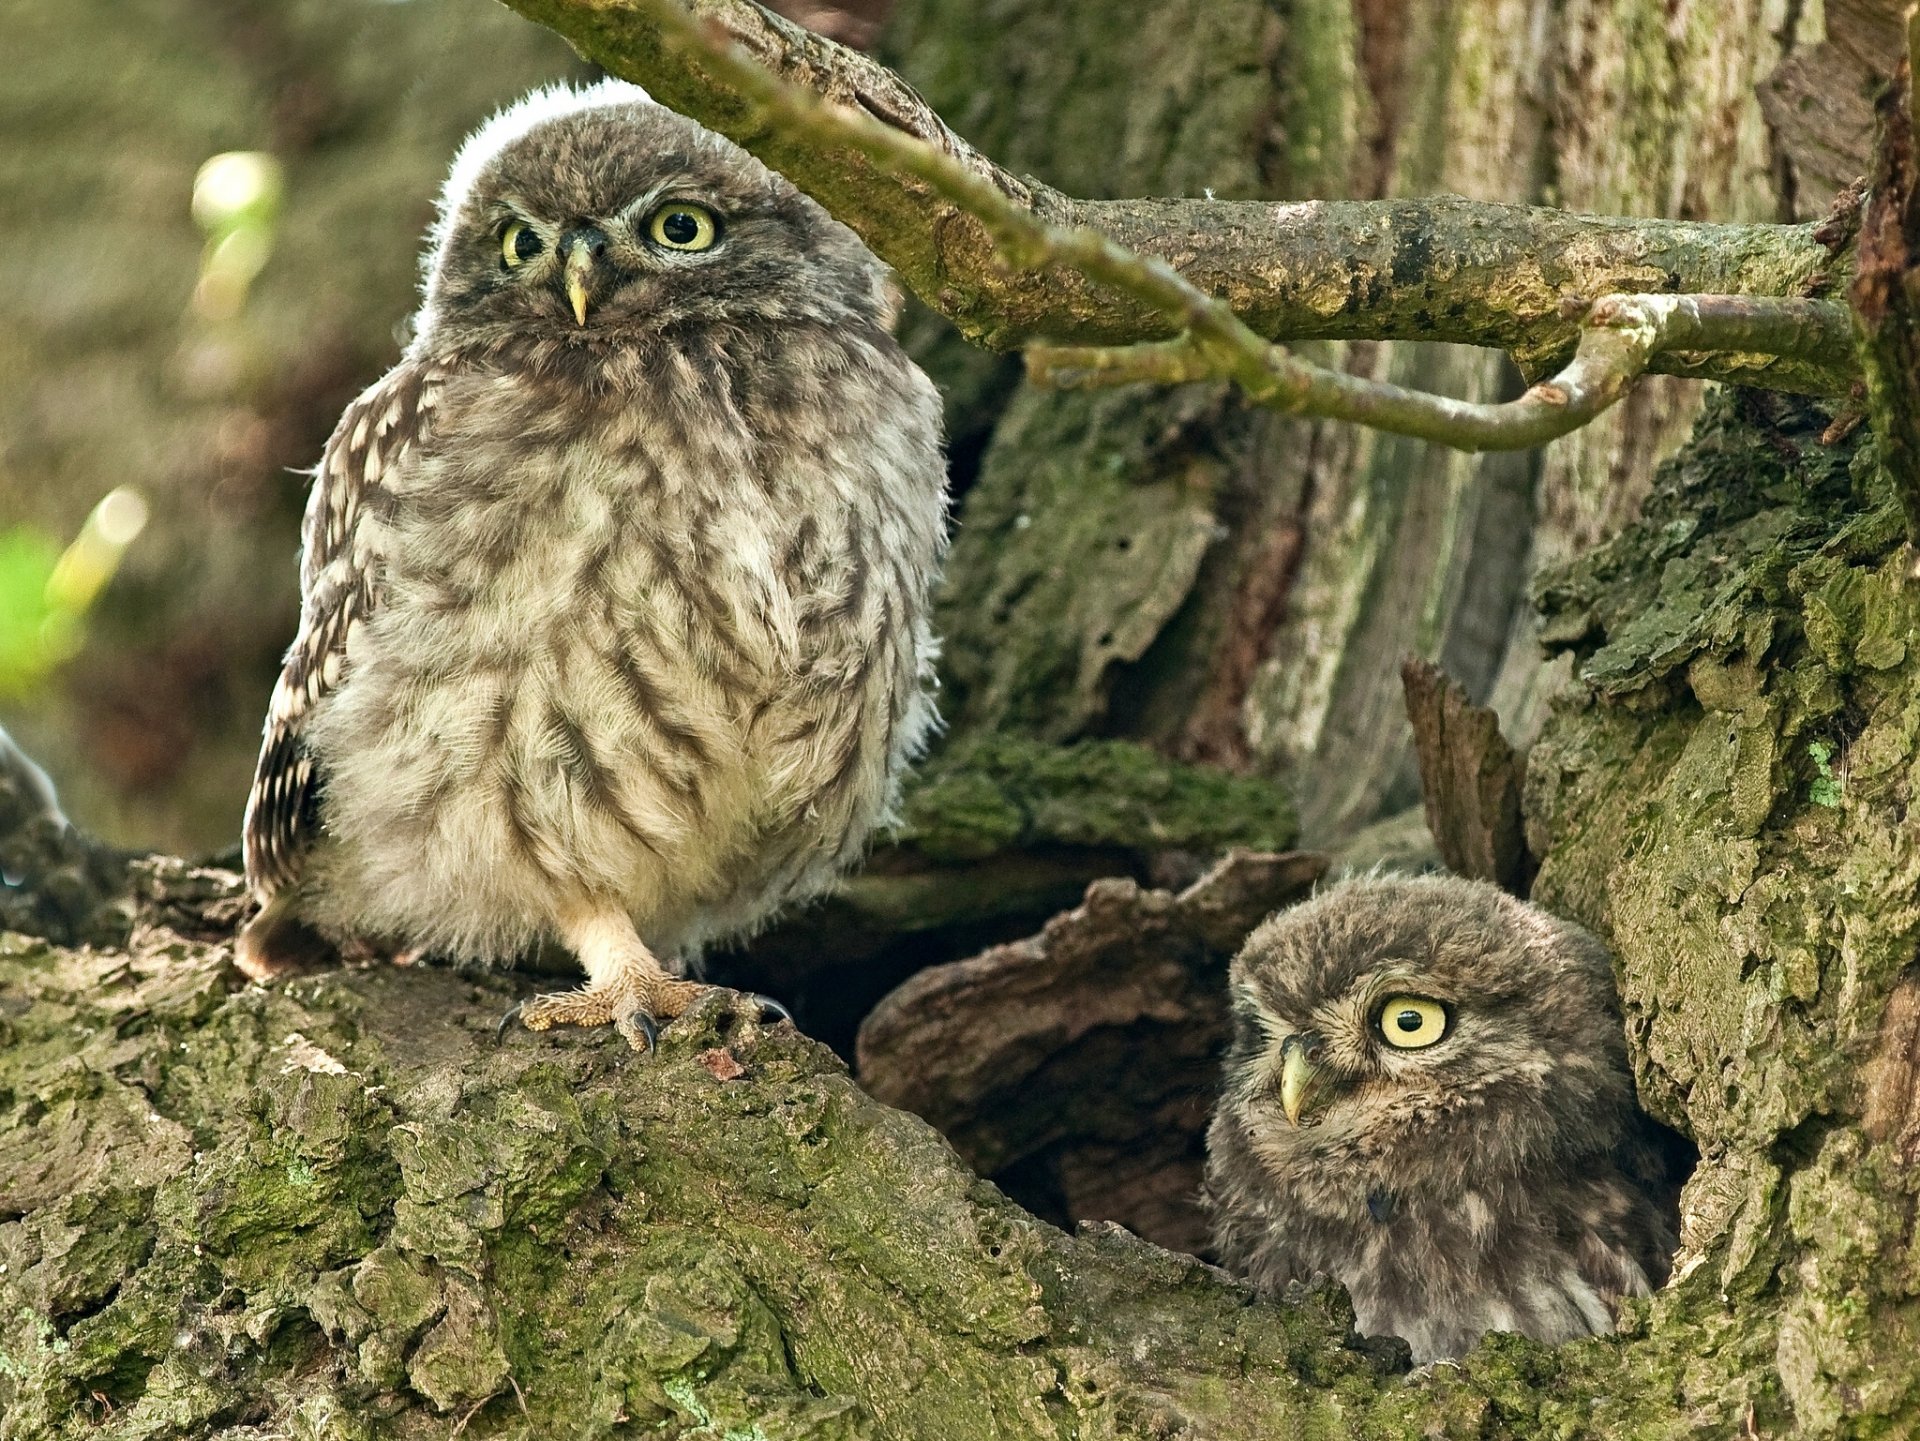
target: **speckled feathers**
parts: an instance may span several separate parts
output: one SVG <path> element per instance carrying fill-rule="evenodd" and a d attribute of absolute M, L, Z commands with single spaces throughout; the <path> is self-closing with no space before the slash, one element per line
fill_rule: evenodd
<path fill-rule="evenodd" d="M 1375 877 L 1347 882 L 1271 919 L 1251 936 L 1231 969 L 1236 1031 L 1223 1094 L 1209 1134 L 1209 1189 L 1222 1258 L 1271 1293 L 1324 1273 L 1347 1285 L 1363 1332 L 1404 1336 L 1420 1360 L 1459 1354 L 1486 1330 L 1516 1330 L 1549 1341 L 1610 1330 L 1616 1301 L 1660 1282 L 1674 1242 L 1666 1159 L 1649 1123 L 1636 1111 L 1607 952 L 1590 934 L 1484 884 L 1450 877 Z M 1439 1004 L 1448 1020 L 1438 1043 L 1402 1050 L 1388 1041 L 1386 1010 L 1407 996 Z M 1291 1081 L 1301 1113 L 1293 1124 L 1280 1103 L 1288 1051 L 1299 1051 Z"/>
<path fill-rule="evenodd" d="M 302 622 L 275 700 L 247 824 L 249 876 L 266 909 L 242 940 L 243 961 L 267 955 L 283 922 L 346 938 L 494 961 L 558 935 L 597 977 L 652 953 L 684 959 L 822 887 L 857 857 L 933 721 L 927 597 L 945 539 L 938 396 L 887 333 L 889 280 L 854 235 L 741 150 L 611 81 L 585 91 L 541 91 L 483 127 L 455 161 L 427 268 L 424 301 L 406 357 L 344 415 L 319 465 L 305 531 Z M 693 254 L 662 244 L 649 220 L 675 204 L 714 216 L 717 241 Z"/>

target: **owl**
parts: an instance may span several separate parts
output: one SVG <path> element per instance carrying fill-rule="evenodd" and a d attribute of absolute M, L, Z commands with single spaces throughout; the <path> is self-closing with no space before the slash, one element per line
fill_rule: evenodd
<path fill-rule="evenodd" d="M 458 152 L 439 204 L 412 339 L 399 363 L 345 410 L 318 464 L 304 521 L 299 628 L 274 693 L 244 825 L 246 875 L 261 907 L 235 948 L 243 971 L 265 977 L 345 946 L 492 963 L 558 943 L 584 968 L 583 988 L 530 1001 L 520 1015 L 527 1027 L 613 1025 L 638 1049 L 703 989 L 686 974 L 706 943 L 751 931 L 780 906 L 818 892 L 858 856 L 933 722 L 928 601 L 945 540 L 938 394 L 890 335 L 896 296 L 886 271 L 847 228 L 744 152 L 623 83 L 540 90 L 483 125 Z"/>
<path fill-rule="evenodd" d="M 1486 1331 L 1514 1331 L 1547 1343 L 1612 1332 L 1619 1298 L 1646 1294 L 1665 1280 L 1678 1224 L 1665 1135 L 1637 1110 L 1608 954 L 1592 935 L 1483 883 L 1445 876 L 1352 879 L 1268 920 L 1251 935 L 1230 968 L 1234 1032 L 1222 1094 L 1208 1132 L 1207 1188 L 1219 1258 L 1267 1294 L 1325 1275 L 1347 1287 L 1361 1333 L 1403 1337 L 1418 1363 L 1460 1356 Z"/>

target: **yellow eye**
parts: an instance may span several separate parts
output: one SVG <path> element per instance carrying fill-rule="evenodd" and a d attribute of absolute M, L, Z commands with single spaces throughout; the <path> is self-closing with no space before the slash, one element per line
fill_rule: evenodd
<path fill-rule="evenodd" d="M 681 202 L 667 205 L 653 215 L 647 229 L 654 242 L 668 249 L 683 251 L 703 251 L 712 247 L 718 238 L 718 226 L 713 214 L 702 206 Z"/>
<path fill-rule="evenodd" d="M 1416 996 L 1402 995 L 1389 998 L 1379 1012 L 1376 1023 L 1382 1037 L 1392 1047 L 1409 1050 L 1429 1047 L 1444 1038 L 1449 1029 L 1449 1015 L 1446 1007 L 1438 1001 Z"/>
<path fill-rule="evenodd" d="M 502 259 L 509 268 L 517 267 L 540 253 L 542 245 L 539 235 L 522 222 L 516 221 L 509 224 L 502 235 L 501 244 Z"/>

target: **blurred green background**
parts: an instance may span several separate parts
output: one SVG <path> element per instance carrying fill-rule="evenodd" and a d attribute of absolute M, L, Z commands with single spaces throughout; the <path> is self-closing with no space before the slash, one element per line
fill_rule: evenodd
<path fill-rule="evenodd" d="M 294 570 L 305 477 L 341 407 L 394 360 L 413 298 L 419 245 L 448 156 L 468 129 L 528 85 L 587 73 L 559 39 L 497 6 L 466 0 L 5 0 L 0 5 L 0 238 L 7 272 L 0 299 L 0 723 L 55 776 L 70 815 L 119 842 L 196 853 L 235 841 L 267 696 L 295 622 Z"/>

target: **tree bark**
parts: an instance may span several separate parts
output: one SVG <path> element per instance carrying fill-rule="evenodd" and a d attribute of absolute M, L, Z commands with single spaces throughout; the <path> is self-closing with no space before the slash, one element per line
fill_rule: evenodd
<path fill-rule="evenodd" d="M 1920 846 L 1904 819 L 1920 693 L 1901 507 L 1866 444 L 1821 442 L 1828 417 L 1777 397 L 1734 395 L 1712 406 L 1692 447 L 1662 475 L 1645 519 L 1546 588 L 1548 632 L 1577 638 L 1581 680 L 1558 704 L 1530 764 L 1528 804 L 1543 902 L 1600 930 L 1616 947 L 1642 1101 L 1701 1145 L 1675 1280 L 1650 1302 L 1628 1304 L 1620 1337 L 1549 1348 L 1495 1336 L 1456 1366 L 1405 1375 L 1394 1347 L 1356 1345 L 1337 1295 L 1260 1304 L 1204 1265 L 1099 1227 L 1072 1238 L 1032 1219 L 972 1176 L 931 1129 L 866 1097 L 818 1044 L 710 1002 L 647 1061 L 610 1035 L 492 1040 L 512 984 L 429 968 L 361 967 L 275 988 L 243 987 L 228 962 L 236 878 L 171 862 L 139 864 L 130 942 L 81 952 L 17 936 L 0 956 L 0 1437 L 198 1437 L 606 1434 L 796 1437 L 1611 1437 L 1900 1435 L 1920 1421 L 1920 1294 L 1913 1239 L 1919 1156 Z"/>

